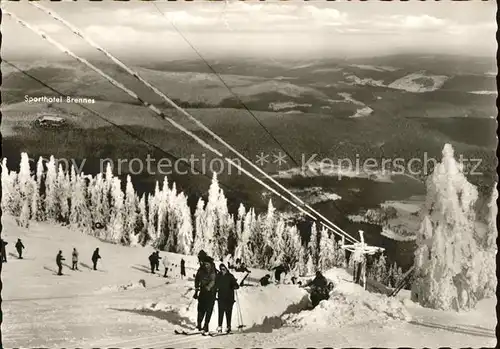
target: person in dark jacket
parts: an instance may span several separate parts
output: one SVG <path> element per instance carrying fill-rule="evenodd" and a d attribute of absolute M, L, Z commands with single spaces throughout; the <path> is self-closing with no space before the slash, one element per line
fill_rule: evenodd
<path fill-rule="evenodd" d="M 305 287 L 311 287 L 311 291 L 310 296 L 313 307 L 315 307 L 323 300 L 329 299 L 329 292 L 331 287 L 328 282 L 328 281 L 323 275 L 320 271 L 317 271 L 314 279 L 306 284 Z"/>
<path fill-rule="evenodd" d="M 159 271 L 160 260 L 161 258 L 159 253 L 161 252 L 157 251 L 155 252 L 156 256 L 155 261 L 155 265 L 156 271 Z"/>
<path fill-rule="evenodd" d="M 220 264 L 219 269 L 220 272 L 217 275 L 216 279 L 216 283 L 218 306 L 218 325 L 217 332 L 222 332 L 222 326 L 224 314 L 226 317 L 226 326 L 227 324 L 226 332 L 229 333 L 231 332 L 231 325 L 232 311 L 235 300 L 235 290 L 239 288 L 238 282 L 234 276 L 229 272 L 227 268 L 224 264 Z"/>
<path fill-rule="evenodd" d="M 23 258 L 22 255 L 23 250 L 25 247 L 22 242 L 20 238 L 17 241 L 15 246 L 18 253 L 18 259 L 22 259 Z"/>
<path fill-rule="evenodd" d="M 182 279 L 186 276 L 185 261 L 184 259 L 181 259 L 180 266 L 180 271 L 181 279 Z"/>
<path fill-rule="evenodd" d="M 96 248 L 96 249 L 93 254 L 92 257 L 93 266 L 93 270 L 97 270 L 97 263 L 100 258 L 101 260 L 101 256 L 99 254 L 99 248 Z"/>
<path fill-rule="evenodd" d="M 280 283 L 281 279 L 281 275 L 284 273 L 286 274 L 288 271 L 287 267 L 283 265 L 280 265 L 274 268 L 273 267 L 275 279 L 277 283 Z"/>
<path fill-rule="evenodd" d="M 262 286 L 266 286 L 270 284 L 271 282 L 270 280 L 271 276 L 272 275 L 266 274 L 265 276 L 260 279 L 260 285 Z"/>
<path fill-rule="evenodd" d="M 195 291 L 194 298 L 198 299 L 197 316 L 197 329 L 204 332 L 209 332 L 209 325 L 213 310 L 216 298 L 216 269 L 212 258 L 207 255 L 202 249 L 198 255 L 200 266 L 195 276 Z M 201 326 L 204 319 L 204 327 Z"/>
<path fill-rule="evenodd" d="M 79 254 L 75 247 L 72 253 L 72 270 L 78 270 L 78 258 Z"/>
<path fill-rule="evenodd" d="M 153 274 L 155 274 L 156 267 L 158 256 L 154 251 L 149 257 L 150 267 L 152 275 Z"/>
<path fill-rule="evenodd" d="M 8 244 L 5 240 L 1 239 L 0 240 L 1 244 L 0 246 L 2 259 L 2 263 L 5 262 L 7 262 L 6 245 L 8 245 Z"/>
<path fill-rule="evenodd" d="M 63 264 L 62 266 L 62 261 L 66 260 L 65 259 L 62 255 L 62 251 L 60 250 L 57 255 L 56 258 L 56 263 L 58 267 L 58 271 L 57 275 L 63 275 L 62 272 Z"/>

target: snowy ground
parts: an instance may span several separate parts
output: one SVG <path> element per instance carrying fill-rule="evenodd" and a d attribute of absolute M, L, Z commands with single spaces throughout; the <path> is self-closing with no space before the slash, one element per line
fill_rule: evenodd
<path fill-rule="evenodd" d="M 305 310 L 307 304 L 305 291 L 292 285 L 271 286 L 264 288 L 255 286 L 255 282 L 265 271 L 253 271 L 249 280 L 253 285 L 240 290 L 238 294 L 244 328 L 242 333 L 214 338 L 197 336 L 186 337 L 173 335 L 173 329 L 180 325 L 193 323 L 196 303 L 192 301 L 192 280 L 180 280 L 171 270 L 167 279 L 162 277 L 164 267 L 160 266 L 160 276 L 148 273 L 147 258 L 152 249 L 124 247 L 101 242 L 96 239 L 62 227 L 45 224 L 34 224 L 28 229 L 18 228 L 12 218 L 4 216 L 2 237 L 8 241 L 7 252 L 12 254 L 14 241 L 20 236 L 26 247 L 25 260 L 18 260 L 10 254 L 8 263 L 3 265 L 2 276 L 3 285 L 2 298 L 3 319 L 2 330 L 4 347 L 66 346 L 71 347 L 238 347 L 315 347 L 392 346 L 433 347 L 495 346 L 495 299 L 482 301 L 474 312 L 462 314 L 424 309 L 408 300 L 408 294 L 403 292 L 395 299 L 367 292 L 350 282 L 351 276 L 340 268 L 326 273 L 337 285 L 331 299 L 312 310 Z M 80 250 L 80 271 L 63 270 L 64 276 L 55 275 L 55 256 L 60 248 L 69 262 L 73 246 Z M 102 262 L 99 266 L 100 271 L 89 271 L 91 253 L 96 247 L 100 247 Z M 181 256 L 168 254 L 176 272 Z M 239 312 L 235 309 L 233 319 L 233 328 L 239 323 Z M 187 257 L 187 267 L 195 267 L 195 258 Z M 194 269 L 188 269 L 188 276 L 192 276 Z"/>

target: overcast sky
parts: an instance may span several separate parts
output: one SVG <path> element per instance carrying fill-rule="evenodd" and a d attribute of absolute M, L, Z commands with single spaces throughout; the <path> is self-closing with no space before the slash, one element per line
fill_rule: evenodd
<path fill-rule="evenodd" d="M 96 42 L 123 58 L 156 56 L 164 59 L 197 58 L 191 48 L 174 29 L 172 22 L 206 58 L 236 55 L 254 57 L 296 58 L 337 57 L 365 55 L 371 56 L 405 52 L 467 54 L 485 56 L 494 56 L 496 52 L 495 29 L 496 2 L 492 1 L 453 2 L 449 1 L 403 2 L 256 2 L 252 3 L 229 0 L 225 2 L 155 2 L 157 7 L 152 2 L 95 2 L 81 1 L 62 3 L 42 3 L 85 32 Z M 6 59 L 40 57 L 58 52 L 56 48 L 4 15 L 2 26 L 3 37 L 2 54 Z M 41 11 L 25 3 L 2 3 L 2 8 L 14 13 L 31 24 L 39 27 L 48 34 L 77 52 L 86 54 L 95 51 L 63 26 Z"/>

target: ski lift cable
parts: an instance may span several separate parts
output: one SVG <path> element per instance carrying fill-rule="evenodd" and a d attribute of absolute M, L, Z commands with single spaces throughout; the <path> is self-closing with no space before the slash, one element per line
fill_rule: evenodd
<path fill-rule="evenodd" d="M 294 163 L 297 167 L 299 165 L 298 161 L 286 149 L 271 132 L 248 107 L 242 100 L 228 85 L 220 75 L 202 55 L 196 48 L 177 27 L 174 22 L 167 17 L 164 12 L 160 10 L 156 3 L 153 4 L 160 14 L 168 19 L 171 25 L 175 30 L 205 64 L 226 88 L 230 93 L 238 102 L 257 122 L 271 138 L 285 153 Z M 348 234 L 345 231 L 331 222 L 316 210 L 299 198 L 293 194 L 289 193 L 293 197 L 311 210 L 321 218 L 334 226 L 344 234 Z M 334 200 L 333 204 L 341 214 L 341 218 L 347 215 L 345 211 L 341 210 Z M 288 192 L 288 190 L 280 185 L 280 183 L 271 179 L 276 184 L 282 189 Z M 320 195 L 326 198 L 326 194 L 320 193 Z M 336 233 L 334 229 L 329 228 L 330 231 Z M 259 173 L 261 169 L 257 167 Z"/>
<path fill-rule="evenodd" d="M 230 159 L 226 157 L 220 152 L 166 115 L 155 106 L 143 100 L 132 91 L 98 68 L 93 65 L 85 59 L 78 56 L 68 49 L 56 41 L 39 29 L 30 25 L 12 13 L 4 10 L 4 13 L 12 18 L 25 27 L 33 31 L 67 54 L 84 64 L 108 80 L 113 85 L 121 89 L 132 97 L 136 99 L 163 119 L 167 120 L 175 127 L 197 141 L 201 145 L 208 150 L 227 161 L 230 164 L 238 169 L 258 183 L 296 208 L 303 213 L 314 219 L 316 218 L 310 214 L 289 199 L 283 196 L 261 180 L 240 166 Z"/>
<path fill-rule="evenodd" d="M 123 69 L 133 76 L 148 87 L 155 93 L 162 98 L 176 109 L 198 125 L 201 128 L 233 152 L 259 172 L 269 179 L 290 195 L 302 205 L 306 207 L 320 217 L 328 224 L 331 231 L 340 236 L 346 235 L 351 240 L 357 241 L 355 239 L 307 204 L 269 175 L 261 169 L 217 135 L 201 122 L 179 106 L 159 90 L 144 79 L 136 72 L 131 69 L 118 59 L 109 53 L 103 48 L 82 34 L 79 30 L 55 13 L 33 2 L 28 3 L 34 6 L 46 13 L 56 20 L 60 22 L 71 30 L 75 34 L 84 40 L 92 46 L 104 54 Z M 134 97 L 151 109 L 157 114 L 161 113 L 156 107 L 141 100 L 136 94 L 132 92 Z M 206 143 L 190 132 L 186 130 L 193 137 L 198 138 L 200 142 Z M 284 197 L 273 189 L 271 191 L 282 198 Z M 106 74 L 98 69 L 91 68 L 99 70 L 99 74 L 105 77 Z M 310 213 L 306 214 L 317 221 L 317 217 L 313 217 Z M 83 63 L 88 65 L 85 60 L 79 59 Z M 175 121 L 167 119 L 172 125 Z M 224 157 L 219 152 L 215 154 Z M 60 44 L 55 45 L 61 49 Z M 300 209 L 304 214 L 306 210 Z M 67 48 L 62 51 L 67 53 Z M 48 35 L 42 35 L 43 39 Z M 77 59 L 74 53 L 72 56 Z M 269 186 L 265 186 L 269 191 Z M 229 158 L 227 161 L 232 162 Z M 297 207 L 294 203 L 293 207 Z M 290 200 L 285 200 L 290 203 Z M 113 83 L 115 86 L 120 87 Z M 165 116 L 159 115 L 165 118 Z M 254 180 L 258 180 L 256 177 Z"/>

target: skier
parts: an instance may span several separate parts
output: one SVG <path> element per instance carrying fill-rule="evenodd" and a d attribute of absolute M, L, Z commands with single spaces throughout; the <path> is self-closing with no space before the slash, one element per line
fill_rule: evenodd
<path fill-rule="evenodd" d="M 155 274 L 155 272 L 157 261 L 158 256 L 157 256 L 156 252 L 153 252 L 149 257 L 150 267 L 152 275 L 153 274 Z"/>
<path fill-rule="evenodd" d="M 92 257 L 93 266 L 93 270 L 97 270 L 97 263 L 100 258 L 101 260 L 101 256 L 99 254 L 99 248 L 96 248 L 96 249 L 93 254 Z"/>
<path fill-rule="evenodd" d="M 185 261 L 184 259 L 181 259 L 180 266 L 180 271 L 181 279 L 182 279 L 186 276 Z"/>
<path fill-rule="evenodd" d="M 1 239 L 0 240 L 1 244 L 0 249 L 2 257 L 2 263 L 5 262 L 7 262 L 6 249 L 6 245 L 8 244 L 5 240 Z"/>
<path fill-rule="evenodd" d="M 328 283 L 328 281 L 323 275 L 320 271 L 316 271 L 316 275 L 314 279 L 306 284 L 304 287 L 311 287 L 311 292 L 310 296 L 313 308 L 317 306 L 321 301 L 329 298 L 329 292 L 333 285 L 332 283 Z"/>
<path fill-rule="evenodd" d="M 161 258 L 159 254 L 161 252 L 157 251 L 156 252 L 155 263 L 156 271 L 159 271 L 160 260 Z"/>
<path fill-rule="evenodd" d="M 206 254 L 202 249 L 197 256 L 201 264 L 195 276 L 195 291 L 194 298 L 198 299 L 197 329 L 205 334 L 209 332 L 209 325 L 213 310 L 216 298 L 216 271 L 213 259 Z M 202 322 L 205 318 L 204 326 L 202 328 Z"/>
<path fill-rule="evenodd" d="M 164 276 L 162 277 L 166 278 L 167 277 L 168 267 L 168 260 L 166 256 L 164 256 L 162 260 L 162 264 L 163 264 L 165 270 L 164 271 Z"/>
<path fill-rule="evenodd" d="M 272 270 L 275 270 L 274 275 L 276 283 L 278 283 L 279 284 L 281 280 L 281 274 L 285 273 L 285 275 L 288 271 L 288 268 L 282 264 L 278 266 L 273 268 Z"/>
<path fill-rule="evenodd" d="M 227 323 L 226 333 L 231 333 L 231 322 L 232 312 L 233 306 L 235 302 L 235 290 L 239 288 L 238 282 L 232 274 L 228 270 L 224 264 L 220 264 L 219 269 L 221 271 L 217 274 L 216 281 L 216 286 L 218 298 L 218 325 L 217 332 L 222 333 L 222 325 L 224 314 L 226 317 L 226 325 Z"/>
<path fill-rule="evenodd" d="M 65 259 L 62 255 L 62 251 L 60 250 L 57 255 L 56 258 L 56 263 L 58 267 L 58 271 L 57 275 L 63 275 L 62 272 L 62 267 L 63 269 L 62 263 Z"/>
<path fill-rule="evenodd" d="M 22 254 L 24 248 L 25 250 L 25 247 L 22 242 L 20 238 L 18 238 L 18 239 L 15 246 L 18 253 L 18 259 L 23 259 Z"/>
<path fill-rule="evenodd" d="M 270 281 L 271 275 L 267 274 L 265 276 L 260 279 L 260 285 L 262 286 L 266 286 L 270 284 L 271 283 Z"/>
<path fill-rule="evenodd" d="M 79 254 L 75 247 L 72 253 L 72 270 L 78 270 L 78 258 Z"/>

